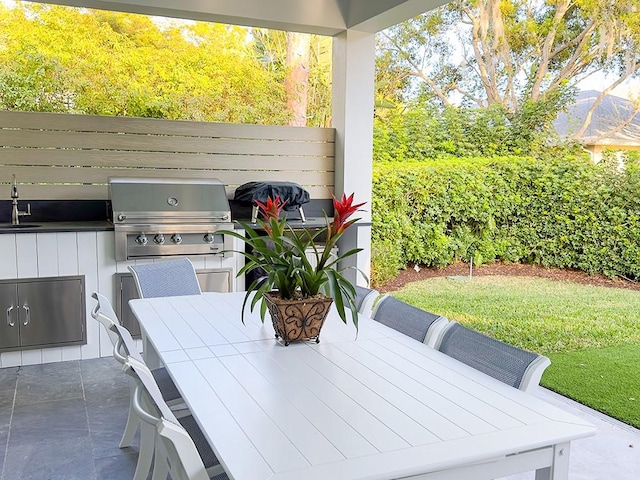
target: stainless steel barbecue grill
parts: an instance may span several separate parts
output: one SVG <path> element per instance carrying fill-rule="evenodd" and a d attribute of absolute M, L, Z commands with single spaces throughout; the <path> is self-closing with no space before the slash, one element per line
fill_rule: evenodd
<path fill-rule="evenodd" d="M 222 251 L 232 249 L 232 238 L 218 233 L 222 229 L 233 229 L 230 208 L 223 183 L 216 179 L 162 179 L 112 178 L 109 183 L 115 235 L 115 250 L 116 260 L 120 261 L 143 258 L 203 255 L 223 255 Z M 230 257 L 233 253 L 224 253 Z"/>

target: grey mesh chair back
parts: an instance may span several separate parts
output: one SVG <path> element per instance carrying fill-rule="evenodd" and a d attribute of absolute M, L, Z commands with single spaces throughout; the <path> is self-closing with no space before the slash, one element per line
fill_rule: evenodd
<path fill-rule="evenodd" d="M 355 301 L 358 312 L 368 317 L 371 317 L 373 306 L 376 299 L 380 295 L 377 290 L 359 286 L 355 286 L 356 292 L 356 296 Z"/>
<path fill-rule="evenodd" d="M 140 298 L 147 298 L 201 294 L 201 290 L 199 285 L 194 267 L 190 260 L 186 258 L 180 259 L 168 260 L 152 263 L 135 265 L 128 267 L 133 276 L 136 286 Z"/>
<path fill-rule="evenodd" d="M 447 355 L 460 361 L 515 388 L 529 392 L 533 390 L 539 383 L 543 372 L 551 363 L 548 358 L 519 348 L 497 340 L 468 328 L 453 320 L 443 331 L 435 344 L 436 348 Z"/>
<path fill-rule="evenodd" d="M 423 310 L 415 307 L 386 294 L 378 301 L 372 315 L 373 319 L 416 340 L 429 344 L 429 339 L 427 335 L 430 329 L 434 329 L 447 323 L 447 318 Z"/>

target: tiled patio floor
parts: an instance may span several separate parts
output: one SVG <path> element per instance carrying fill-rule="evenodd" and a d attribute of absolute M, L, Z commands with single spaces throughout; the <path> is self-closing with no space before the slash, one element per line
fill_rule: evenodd
<path fill-rule="evenodd" d="M 118 363 L 111 358 L 2 369 L 0 371 L 0 480 L 127 480 L 132 478 L 137 458 L 137 448 L 118 449 L 118 445 L 124 426 L 128 409 L 128 382 Z M 640 475 L 640 431 L 636 430 L 546 390 L 539 389 L 538 395 L 551 403 L 589 420 L 599 427 L 598 436 L 577 441 L 572 444 L 570 480 L 637 480 Z M 509 480 L 527 480 L 535 478 L 532 473 L 510 477 Z"/>
<path fill-rule="evenodd" d="M 118 449 L 118 444 L 125 425 L 129 401 L 129 383 L 117 362 L 111 358 L 0 369 L 0 465 L 2 472 L 0 480 L 123 480 L 132 478 L 137 458 L 137 448 Z"/>

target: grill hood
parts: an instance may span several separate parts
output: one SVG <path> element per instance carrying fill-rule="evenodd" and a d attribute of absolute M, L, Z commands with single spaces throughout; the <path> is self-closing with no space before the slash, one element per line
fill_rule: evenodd
<path fill-rule="evenodd" d="M 123 223 L 157 222 L 162 223 L 208 223 L 229 222 L 231 217 L 229 204 L 223 183 L 216 179 L 151 179 L 129 178 L 112 178 L 109 182 L 114 224 Z"/>

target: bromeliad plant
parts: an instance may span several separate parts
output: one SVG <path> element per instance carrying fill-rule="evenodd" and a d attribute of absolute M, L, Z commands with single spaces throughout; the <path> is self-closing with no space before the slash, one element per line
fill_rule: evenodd
<path fill-rule="evenodd" d="M 358 248 L 336 255 L 334 247 L 345 231 L 359 219 L 349 219 L 365 203 L 353 204 L 353 193 L 349 196 L 343 195 L 341 200 L 333 198 L 334 216 L 332 221 L 325 215 L 326 226 L 316 231 L 301 229 L 295 230 L 280 215 L 286 203 L 281 201 L 280 196 L 274 199 L 268 198 L 265 204 L 257 201 L 261 216 L 258 220 L 259 227 L 266 235 L 262 234 L 246 223 L 238 222 L 245 232 L 246 236 L 236 232 L 224 232 L 243 241 L 249 246 L 248 251 L 235 251 L 246 258 L 245 266 L 238 272 L 238 276 L 254 271 L 261 273 L 247 288 L 247 293 L 243 302 L 242 315 L 244 320 L 245 308 L 251 297 L 251 312 L 260 301 L 260 314 L 263 322 L 267 306 L 263 297 L 265 293 L 276 291 L 284 299 L 309 298 L 324 295 L 331 297 L 342 320 L 346 323 L 347 309 L 351 310 L 352 320 L 357 329 L 358 316 L 355 301 L 356 292 L 353 285 L 342 274 L 343 270 L 338 267 L 339 262 L 363 249 Z M 314 260 L 310 262 L 308 255 Z"/>

